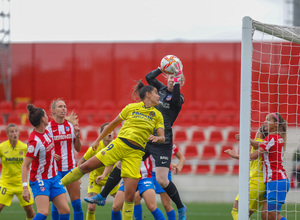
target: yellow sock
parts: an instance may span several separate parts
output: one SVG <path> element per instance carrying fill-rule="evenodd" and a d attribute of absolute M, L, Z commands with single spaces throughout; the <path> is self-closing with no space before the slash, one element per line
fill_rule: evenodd
<path fill-rule="evenodd" d="M 132 220 L 133 216 L 134 204 L 134 202 L 129 202 L 125 201 L 123 205 L 122 214 L 122 220 Z"/>
<path fill-rule="evenodd" d="M 233 208 L 231 213 L 233 218 L 233 220 L 238 220 L 238 210 L 235 208 Z"/>
<path fill-rule="evenodd" d="M 95 220 L 95 211 L 87 211 L 86 218 L 86 220 Z"/>
<path fill-rule="evenodd" d="M 65 186 L 80 179 L 84 174 L 80 169 L 80 167 L 77 167 L 72 170 L 60 180 L 64 187 Z"/>

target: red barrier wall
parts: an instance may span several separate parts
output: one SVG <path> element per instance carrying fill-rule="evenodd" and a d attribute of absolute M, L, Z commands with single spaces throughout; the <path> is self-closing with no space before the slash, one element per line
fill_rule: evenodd
<path fill-rule="evenodd" d="M 184 65 L 184 73 L 186 77 L 186 83 L 182 90 L 188 103 L 195 100 L 204 103 L 211 100 L 221 102 L 228 100 L 239 103 L 240 65 L 240 43 L 36 43 L 32 44 L 12 44 L 12 99 L 19 97 L 30 97 L 33 101 L 39 99 L 46 99 L 49 103 L 53 98 L 62 97 L 67 100 L 76 99 L 82 102 L 86 100 L 95 100 L 99 101 L 112 100 L 116 103 L 130 102 L 132 88 L 136 80 L 143 79 L 146 74 L 158 66 L 162 57 L 168 54 L 177 55 L 182 61 Z M 1 94 L 0 100 L 4 100 L 4 94 Z"/>

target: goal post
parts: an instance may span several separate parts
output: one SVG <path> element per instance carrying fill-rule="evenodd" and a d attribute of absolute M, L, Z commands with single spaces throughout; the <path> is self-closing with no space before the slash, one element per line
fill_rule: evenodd
<path fill-rule="evenodd" d="M 240 143 L 239 152 L 240 156 L 239 165 L 239 219 L 248 219 L 249 211 L 249 181 L 250 161 L 249 157 L 250 151 L 249 145 L 250 139 L 257 130 L 263 123 L 267 114 L 271 112 L 277 112 L 281 114 L 286 121 L 288 126 L 287 135 L 287 149 L 284 155 L 284 161 L 283 165 L 289 178 L 295 173 L 295 161 L 292 160 L 294 152 L 300 148 L 300 27 L 294 27 L 266 24 L 254 20 L 249 17 L 244 17 L 242 31 L 241 62 L 240 119 Z M 284 205 L 281 212 L 283 216 L 292 219 L 296 219 L 300 216 L 297 205 L 292 206 Z M 295 187 L 288 192 L 286 203 L 296 204 L 300 202 L 300 192 Z M 258 210 L 257 219 L 260 219 L 260 212 Z"/>

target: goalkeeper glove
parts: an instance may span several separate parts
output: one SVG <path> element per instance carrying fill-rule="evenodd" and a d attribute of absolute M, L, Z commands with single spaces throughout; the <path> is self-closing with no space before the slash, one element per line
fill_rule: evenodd
<path fill-rule="evenodd" d="M 182 69 L 179 62 L 176 62 L 174 66 L 175 66 L 174 73 L 174 85 L 176 84 L 180 84 L 181 82 L 181 76 L 183 73 L 182 74 Z M 173 65 L 174 64 L 170 65 L 173 66 Z"/>

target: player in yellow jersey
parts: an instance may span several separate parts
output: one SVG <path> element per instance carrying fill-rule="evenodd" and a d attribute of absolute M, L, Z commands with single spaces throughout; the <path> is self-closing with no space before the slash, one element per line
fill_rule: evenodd
<path fill-rule="evenodd" d="M 92 171 L 97 168 L 104 166 L 110 166 L 114 164 L 118 161 L 122 162 L 121 171 L 121 176 L 123 179 L 125 187 L 125 201 L 123 206 L 122 215 L 122 220 L 131 220 L 133 216 L 134 201 L 136 188 L 140 177 L 140 169 L 142 158 L 144 154 L 144 149 L 148 141 L 164 143 L 165 139 L 164 132 L 164 123 L 162 114 L 154 106 L 159 105 L 159 97 L 157 89 L 154 87 L 149 85 L 145 86 L 140 80 L 135 88 L 134 94 L 138 93 L 141 102 L 128 104 L 113 121 L 106 126 L 103 131 L 92 145 L 92 147 L 98 146 L 100 141 L 108 134 L 114 130 L 123 121 L 125 121 L 118 134 L 117 138 L 110 144 L 80 166 L 74 169 L 61 180 L 64 186 L 69 184 L 81 178 L 84 174 Z M 157 137 L 153 135 L 154 130 L 158 133 Z"/>
<path fill-rule="evenodd" d="M 15 194 L 19 200 L 20 204 L 24 209 L 26 213 L 26 219 L 30 219 L 34 218 L 35 214 L 32 205 L 34 203 L 32 195 L 29 202 L 25 201 L 22 196 L 23 190 L 21 173 L 21 169 L 27 150 L 27 145 L 19 140 L 18 141 L 19 135 L 18 127 L 14 124 L 9 124 L 6 129 L 6 132 L 8 139 L 0 144 L 0 156 L 2 163 L 2 174 L 0 178 L 0 212 L 6 206 L 10 206 Z"/>
<path fill-rule="evenodd" d="M 265 191 L 265 185 L 263 177 L 262 165 L 263 165 L 261 156 L 258 159 L 250 161 L 250 169 L 249 192 L 249 217 L 255 212 L 257 212 L 261 206 L 262 206 L 265 199 L 264 197 Z M 259 129 L 256 134 L 255 141 L 260 142 L 260 143 L 268 136 L 268 132 L 265 129 L 264 125 L 259 128 Z M 231 214 L 232 214 L 233 220 L 238 220 L 238 203 L 239 195 L 237 195 L 234 204 Z M 229 150 L 224 151 L 229 154 L 232 158 L 239 159 L 239 155 L 235 152 L 233 150 L 227 149 Z M 257 150 L 253 147 L 251 149 L 251 153 Z M 239 140 L 239 134 L 236 135 L 237 140 Z"/>
<path fill-rule="evenodd" d="M 101 192 L 102 187 L 104 186 L 108 178 L 108 176 L 109 172 L 106 176 L 104 172 L 105 167 L 100 167 L 91 172 L 89 177 L 88 196 L 88 197 L 92 197 L 96 195 Z M 103 138 L 103 139 L 99 144 L 96 150 L 95 149 L 94 151 L 92 147 L 89 148 L 82 158 L 78 161 L 78 166 L 82 164 L 89 159 L 95 155 L 101 150 L 107 146 L 112 142 L 114 136 L 114 132 L 111 132 Z M 95 216 L 96 204 L 93 204 L 89 203 L 87 212 L 86 216 L 86 220 L 95 220 Z M 110 193 L 110 195 L 115 196 L 118 190 L 119 186 L 118 184 Z M 108 124 L 109 123 L 105 123 L 101 125 L 100 132 L 100 134 L 103 130 Z"/>

